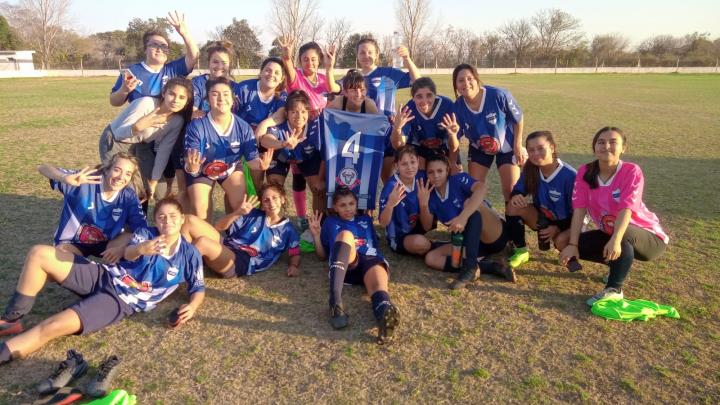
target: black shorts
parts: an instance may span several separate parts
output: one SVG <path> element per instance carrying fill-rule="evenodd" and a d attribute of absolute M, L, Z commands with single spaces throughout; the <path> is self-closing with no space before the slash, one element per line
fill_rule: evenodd
<path fill-rule="evenodd" d="M 364 276 L 374 265 L 381 265 L 389 275 L 389 265 L 384 259 L 377 256 L 369 256 L 361 254 L 357 254 L 356 259 L 353 263 L 348 266 L 347 272 L 344 281 L 345 284 L 356 285 L 364 285 Z"/>
<path fill-rule="evenodd" d="M 234 252 L 235 257 L 234 262 L 235 262 L 234 267 L 225 272 L 220 274 L 220 278 L 231 278 L 240 277 L 246 275 L 249 266 L 250 258 L 249 254 L 247 252 L 240 250 L 236 250 L 226 245 L 222 245 Z"/>
<path fill-rule="evenodd" d="M 94 244 L 74 243 L 70 243 L 69 245 L 73 246 L 79 250 L 81 254 L 81 256 L 85 257 L 94 256 L 100 258 L 102 253 L 107 249 L 108 241 Z"/>
<path fill-rule="evenodd" d="M 515 164 L 513 160 L 514 156 L 514 152 L 500 153 L 493 155 L 487 154 L 481 150 L 471 146 L 468 149 L 468 162 L 473 162 L 481 165 L 485 167 L 490 168 L 492 164 L 493 160 L 495 160 L 496 166 L 498 168 L 503 165 L 508 164 Z"/>
<path fill-rule="evenodd" d="M 426 147 L 421 145 L 412 145 L 415 149 L 420 157 L 426 160 L 433 156 L 442 155 L 449 158 L 449 150 L 438 148 L 435 149 Z M 461 160 L 460 155 L 458 153 L 456 164 L 461 165 Z"/>
<path fill-rule="evenodd" d="M 70 273 L 61 286 L 79 295 L 83 298 L 68 308 L 75 311 L 80 319 L 82 328 L 79 334 L 89 334 L 119 321 L 128 316 L 132 315 L 134 311 L 130 306 L 119 298 L 113 286 L 111 275 L 98 264 L 87 260 L 76 255 Z"/>
<path fill-rule="evenodd" d="M 208 177 L 201 174 L 195 177 L 185 172 L 186 186 L 189 187 L 194 184 L 206 184 L 212 186 L 216 182 L 221 186 L 230 176 L 234 174 L 238 170 L 234 170 L 234 171 L 225 177 L 218 179 L 214 180 Z M 242 171 L 242 167 L 240 170 Z"/>
<path fill-rule="evenodd" d="M 311 155 L 311 157 L 301 161 L 292 161 L 282 162 L 277 160 L 273 160 L 266 172 L 267 175 L 273 174 L 282 176 L 283 177 L 287 177 L 291 167 L 292 163 L 296 164 L 301 174 L 305 177 L 315 176 L 319 174 L 322 162 L 321 153 L 317 152 Z"/>

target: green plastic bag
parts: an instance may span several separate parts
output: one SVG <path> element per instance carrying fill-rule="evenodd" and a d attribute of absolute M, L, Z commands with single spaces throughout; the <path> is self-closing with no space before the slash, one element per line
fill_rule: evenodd
<path fill-rule="evenodd" d="M 629 322 L 635 320 L 647 321 L 658 316 L 664 316 L 679 319 L 680 315 L 674 307 L 666 305 L 661 305 L 654 302 L 640 299 L 636 300 L 630 300 L 622 299 L 618 300 L 612 299 L 603 299 L 595 302 L 591 308 L 591 312 L 596 315 L 608 319 Z"/>
<path fill-rule="evenodd" d="M 124 390 L 115 390 L 111 392 L 111 393 L 104 397 L 87 403 L 87 404 L 98 405 L 136 405 L 136 396 L 130 394 Z"/>
<path fill-rule="evenodd" d="M 246 161 L 243 160 L 243 170 L 245 178 L 246 188 L 246 193 L 248 197 L 253 196 L 257 196 L 256 188 L 255 187 L 251 174 L 250 169 Z"/>

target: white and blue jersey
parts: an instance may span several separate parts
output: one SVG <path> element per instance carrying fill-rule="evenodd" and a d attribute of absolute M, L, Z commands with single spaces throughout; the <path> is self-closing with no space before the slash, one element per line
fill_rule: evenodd
<path fill-rule="evenodd" d="M 556 221 L 568 219 L 572 217 L 572 197 L 576 175 L 576 169 L 558 159 L 559 165 L 551 175 L 545 178 L 539 168 L 539 180 L 536 193 L 533 197 L 533 205 L 545 215 L 550 220 Z M 527 195 L 524 173 L 521 175 L 512 192 L 512 195 L 520 194 Z"/>
<path fill-rule="evenodd" d="M 238 104 L 235 107 L 236 114 L 250 124 L 253 129 L 257 127 L 259 123 L 270 116 L 278 110 L 284 107 L 287 95 L 283 90 L 278 97 L 274 96 L 269 99 L 262 99 L 259 93 L 259 79 L 252 79 L 237 83 L 233 83 L 233 92 L 237 99 Z"/>
<path fill-rule="evenodd" d="M 115 265 L 102 265 L 112 275 L 112 283 L 119 298 L 126 303 L 136 312 L 150 311 L 176 289 L 180 283 L 187 283 L 189 294 L 204 291 L 203 263 L 201 255 L 193 245 L 184 240 L 182 235 L 178 241 L 175 251 L 168 256 L 156 254 L 147 256 L 142 255 L 134 261 L 130 261 L 123 259 Z M 136 245 L 160 236 L 156 227 L 137 229 L 129 246 Z"/>
<path fill-rule="evenodd" d="M 326 180 L 328 196 L 328 206 L 330 206 L 333 193 L 338 186 L 345 186 L 351 189 L 358 198 L 358 209 L 375 209 L 377 186 L 380 175 L 387 136 L 390 130 L 390 125 L 385 115 L 355 113 L 329 109 L 324 109 L 323 114 L 323 138 L 322 150 L 326 165 Z"/>
<path fill-rule="evenodd" d="M 341 232 L 346 230 L 351 232 L 355 238 L 355 247 L 358 254 L 369 256 L 383 257 L 379 249 L 379 245 L 373 224 L 373 218 L 367 215 L 359 215 L 350 220 L 344 220 L 337 216 L 328 216 L 322 225 L 321 232 L 321 243 L 330 261 L 331 251 L 337 237 Z"/>
<path fill-rule="evenodd" d="M 419 147 L 437 150 L 441 150 L 446 154 L 449 150 L 447 130 L 442 126 L 443 118 L 446 114 L 452 116 L 454 109 L 454 103 L 448 98 L 444 96 L 437 96 L 436 101 L 429 116 L 425 115 L 418 110 L 414 100 L 410 100 L 406 105 L 410 110 L 415 119 L 405 124 L 402 130 L 403 134 L 406 138 L 406 143 Z"/>
<path fill-rule="evenodd" d="M 307 138 L 296 145 L 294 149 L 283 148 L 275 151 L 276 155 L 283 155 L 278 159 L 286 161 L 290 160 L 301 161 L 309 160 L 315 157 L 321 150 L 320 118 L 316 118 L 308 121 L 305 127 L 304 133 L 301 137 Z M 275 136 L 278 140 L 282 141 L 286 140 L 286 135 L 292 132 L 287 121 L 277 126 L 269 128 L 269 133 Z"/>
<path fill-rule="evenodd" d="M 254 132 L 246 122 L 233 114 L 231 125 L 226 133 L 222 133 L 212 120 L 211 113 L 202 118 L 193 120 L 187 126 L 184 145 L 185 151 L 192 149 L 199 151 L 205 160 L 201 168 L 201 174 L 213 180 L 226 178 L 235 170 L 235 166 L 243 157 L 247 161 L 251 161 L 259 157 Z"/>
<path fill-rule="evenodd" d="M 395 114 L 395 101 L 398 88 L 399 89 L 411 87 L 411 81 L 410 74 L 399 69 L 388 67 L 376 67 L 375 69 L 364 76 L 367 90 L 367 96 L 375 102 L 379 111 L 388 116 Z"/>
<path fill-rule="evenodd" d="M 459 97 L 455 103 L 455 110 L 460 128 L 459 136 L 465 136 L 470 141 L 470 146 L 489 155 L 513 152 L 514 140 L 513 124 L 519 123 L 522 119 L 522 112 L 510 92 L 504 89 L 485 85 L 479 111 L 474 111 L 469 108 L 463 97 Z"/>
<path fill-rule="evenodd" d="M 249 257 L 248 267 L 245 274 L 250 275 L 266 270 L 274 264 L 285 250 L 289 250 L 291 255 L 299 255 L 299 235 L 288 219 L 284 218 L 278 223 L 274 225 L 268 225 L 265 213 L 258 209 L 254 209 L 249 213 L 239 218 L 232 224 L 224 240 L 224 244 L 233 250 L 246 252 Z"/>
<path fill-rule="evenodd" d="M 418 179 L 426 179 L 425 171 L 418 171 L 411 189 L 405 188 L 406 192 L 405 196 L 395 208 L 394 206 L 390 224 L 386 228 L 386 237 L 389 244 L 393 250 L 397 250 L 398 243 L 402 237 L 413 232 L 419 223 L 419 219 L 420 211 L 416 187 Z M 393 174 L 384 185 L 381 193 L 379 203 L 381 212 L 386 208 L 389 197 L 396 184 L 402 183 L 397 174 Z"/>
<path fill-rule="evenodd" d="M 141 227 L 147 226 L 145 217 L 135 191 L 130 187 L 126 187 L 116 193 L 108 202 L 102 198 L 103 184 L 85 184 L 75 187 L 58 181 L 50 180 L 50 184 L 53 189 L 61 192 L 64 197 L 63 208 L 59 224 L 54 237 L 54 245 L 66 243 L 91 245 L 110 241 L 119 235 L 124 229 L 132 232 Z M 59 169 L 66 174 L 74 173 L 74 171 Z"/>
<path fill-rule="evenodd" d="M 169 79 L 176 77 L 185 77 L 193 70 L 188 70 L 184 55 L 181 58 L 167 63 L 157 72 L 153 71 L 143 62 L 136 63 L 128 67 L 128 68 L 141 83 L 131 92 L 128 95 L 127 102 L 131 102 L 138 98 L 146 96 L 159 97 L 163 87 Z M 121 73 L 111 91 L 112 94 L 121 88 L 123 80 L 123 73 Z"/>
<path fill-rule="evenodd" d="M 442 223 L 446 224 L 459 215 L 463 210 L 465 201 L 473 194 L 472 188 L 476 180 L 466 173 L 459 173 L 454 175 L 449 176 L 445 186 L 445 198 L 440 197 L 437 189 L 433 190 L 430 196 L 428 206 L 430 212 Z"/>

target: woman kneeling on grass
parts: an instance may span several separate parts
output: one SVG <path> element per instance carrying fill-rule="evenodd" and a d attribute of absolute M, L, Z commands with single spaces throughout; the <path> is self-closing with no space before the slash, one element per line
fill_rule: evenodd
<path fill-rule="evenodd" d="M 34 246 L 28 254 L 15 291 L 0 320 L 0 335 L 19 334 L 0 345 L 0 364 L 26 356 L 56 338 L 73 334 L 90 334 L 137 312 L 149 311 L 168 296 L 183 282 L 188 284 L 189 302 L 178 309 L 179 325 L 192 318 L 204 299 L 204 288 L 202 259 L 196 248 L 182 238 L 180 232 L 184 219 L 180 202 L 170 197 L 158 201 L 155 210 L 156 228 L 141 228 L 136 231 L 132 240 L 125 250 L 124 259 L 115 265 L 101 265 L 49 246 Z M 43 321 L 24 333 L 21 318 L 30 312 L 36 298 L 48 279 L 79 295 L 83 298 L 63 311 Z"/>
<path fill-rule="evenodd" d="M 426 162 L 428 182 L 419 182 L 418 197 L 420 208 L 420 218 L 425 229 L 430 229 L 436 219 L 446 225 L 451 233 L 460 233 L 463 237 L 463 246 L 465 253 L 464 266 L 460 269 L 453 269 L 451 257 L 452 247 L 449 242 L 427 253 L 424 260 L 428 266 L 435 269 L 450 272 L 454 270 L 460 272 L 456 280 L 450 285 L 450 289 L 460 289 L 478 279 L 481 272 L 501 276 L 514 283 L 516 275 L 512 269 L 502 263 L 483 261 L 479 263 L 479 259 L 505 250 L 508 240 L 504 230 L 504 223 L 484 198 L 487 188 L 483 182 L 477 181 L 464 172 L 449 176 L 450 165 L 448 159 L 443 155 L 433 155 Z"/>
<path fill-rule="evenodd" d="M 581 167 L 577 173 L 572 201 L 573 205 L 573 212 L 569 244 L 561 251 L 561 261 L 566 265 L 573 257 L 609 265 L 609 275 L 605 288 L 586 301 L 589 306 L 600 299 L 623 299 L 622 285 L 630 270 L 633 260 L 650 261 L 661 255 L 666 248 L 669 239 L 661 227 L 657 216 L 647 209 L 642 199 L 644 184 L 644 176 L 638 165 L 620 160 L 627 147 L 627 138 L 619 128 L 611 127 L 604 127 L 595 134 L 592 145 L 597 160 Z M 586 213 L 590 214 L 598 229 L 585 232 L 581 232 Z"/>
<path fill-rule="evenodd" d="M 299 235 L 288 219 L 283 216 L 283 210 L 286 200 L 283 187 L 276 183 L 267 183 L 259 190 L 261 209 L 254 208 L 258 200 L 255 196 L 245 198 L 242 204 L 233 212 L 219 219 L 214 227 L 197 217 L 189 216 L 183 231 L 186 237 L 192 240 L 205 260 L 208 267 L 223 278 L 229 278 L 250 275 L 267 270 L 275 263 L 284 251 L 288 250 L 290 257 L 287 273 L 288 277 L 301 275 L 299 268 L 300 262 Z M 223 239 L 220 232 L 227 230 L 227 236 Z"/>
<path fill-rule="evenodd" d="M 389 266 L 381 254 L 373 225 L 373 218 L 367 215 L 357 215 L 357 197 L 348 187 L 339 187 L 332 196 L 332 207 L 338 216 L 328 216 L 321 226 L 322 213 L 317 212 L 310 219 L 310 230 L 314 238 L 316 253 L 321 260 L 328 259 L 330 284 L 329 304 L 331 313 L 331 324 L 333 328 L 340 329 L 348 326 L 349 318 L 342 303 L 342 289 L 344 283 L 364 286 L 371 297 L 373 313 L 378 325 L 377 344 L 383 344 L 390 341 L 399 322 L 399 311 L 391 301 L 388 291 L 389 277 Z"/>

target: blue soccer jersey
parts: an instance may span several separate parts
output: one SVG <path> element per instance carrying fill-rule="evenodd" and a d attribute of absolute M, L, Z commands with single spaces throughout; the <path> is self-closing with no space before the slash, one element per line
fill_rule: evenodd
<path fill-rule="evenodd" d="M 460 173 L 448 177 L 445 187 L 444 198 L 441 198 L 436 188 L 430 195 L 428 207 L 430 212 L 442 223 L 446 224 L 461 213 L 464 207 L 464 203 L 473 193 L 472 188 L 476 180 L 466 173 Z"/>
<path fill-rule="evenodd" d="M 407 140 L 406 143 L 430 149 L 439 150 L 446 154 L 449 151 L 447 130 L 442 127 L 443 117 L 447 114 L 452 116 L 454 109 L 454 103 L 448 98 L 444 96 L 437 96 L 435 104 L 429 116 L 426 116 L 418 110 L 414 101 L 410 100 L 406 105 L 410 110 L 414 118 L 403 127 L 402 131 Z"/>
<path fill-rule="evenodd" d="M 195 108 L 202 111 L 206 113 L 210 111 L 209 103 L 207 97 L 207 88 L 206 86 L 209 79 L 209 74 L 203 74 L 198 76 L 197 76 L 192 79 L 193 93 L 193 102 Z M 237 84 L 231 80 L 231 87 Z"/>
<path fill-rule="evenodd" d="M 572 197 L 576 175 L 576 169 L 558 159 L 559 165 L 553 173 L 546 178 L 539 171 L 539 181 L 536 195 L 533 195 L 533 205 L 545 215 L 549 220 L 562 220 L 572 218 Z M 521 174 L 520 178 L 514 187 L 512 193 L 514 195 L 518 194 L 527 195 L 524 174 Z"/>
<path fill-rule="evenodd" d="M 138 98 L 146 96 L 159 97 L 163 87 L 169 79 L 176 77 L 185 77 L 193 70 L 188 70 L 186 64 L 184 55 L 181 58 L 167 63 L 157 72 L 151 70 L 144 62 L 136 63 L 128 67 L 128 68 L 141 83 L 131 92 L 128 95 L 128 103 L 133 101 Z M 123 80 L 123 73 L 121 73 L 111 91 L 112 94 L 121 88 Z"/>
<path fill-rule="evenodd" d="M 181 235 L 174 252 L 169 257 L 157 254 L 151 255 L 142 255 L 134 261 L 122 260 L 117 265 L 104 265 L 105 269 L 111 274 L 114 287 L 120 299 L 126 303 L 137 312 L 150 311 L 176 289 L 180 283 L 186 282 L 189 294 L 204 291 L 203 264 L 201 255 L 193 245 L 184 240 Z M 137 229 L 129 246 L 136 245 L 160 236 L 156 227 Z"/>
<path fill-rule="evenodd" d="M 231 124 L 227 132 L 223 133 L 214 123 L 209 112 L 204 118 L 192 120 L 187 126 L 184 145 L 185 151 L 192 149 L 200 151 L 202 156 L 205 160 L 199 173 L 211 179 L 223 179 L 230 175 L 235 169 L 236 164 L 244 157 L 246 161 L 251 161 L 259 157 L 254 133 L 248 124 L 237 116 L 233 115 Z"/>
<path fill-rule="evenodd" d="M 374 70 L 365 75 L 365 79 L 367 91 L 367 96 L 375 102 L 379 111 L 388 116 L 395 114 L 395 102 L 397 90 L 410 87 L 411 83 L 410 74 L 399 69 L 388 67 L 376 67 Z"/>
<path fill-rule="evenodd" d="M 426 179 L 425 171 L 419 171 L 416 175 L 412 188 L 405 187 L 406 192 L 405 196 L 395 208 L 394 206 L 390 224 L 386 228 L 386 237 L 389 244 L 393 250 L 396 250 L 399 242 L 402 237 L 411 233 L 419 222 L 420 211 L 416 187 L 418 179 Z M 401 182 L 397 174 L 393 174 L 384 185 L 379 199 L 380 213 L 387 207 L 389 197 L 396 184 Z"/>
<path fill-rule="evenodd" d="M 304 161 L 312 158 L 321 151 L 320 118 L 308 121 L 305 127 L 305 133 L 302 137 L 307 138 L 296 145 L 294 149 L 283 149 L 275 150 L 275 156 L 282 155 L 288 160 Z M 270 128 L 269 132 L 279 140 L 282 141 L 286 140 L 286 135 L 292 132 L 289 127 L 287 121 L 278 126 Z"/>
<path fill-rule="evenodd" d="M 119 191 L 108 201 L 102 199 L 103 184 L 83 184 L 77 187 L 50 179 L 50 184 L 53 189 L 61 192 L 64 197 L 63 209 L 54 240 L 55 245 L 62 243 L 87 244 L 95 244 L 109 241 L 115 238 L 124 230 L 132 232 L 141 227 L 147 226 L 145 217 L 135 191 L 130 187 L 126 187 Z M 72 171 L 61 169 L 65 173 L 75 173 Z"/>
<path fill-rule="evenodd" d="M 469 108 L 463 97 L 459 97 L 455 103 L 455 110 L 460 128 L 459 135 L 468 138 L 471 147 L 478 149 L 489 155 L 512 152 L 514 140 L 513 124 L 519 123 L 522 119 L 522 112 L 510 92 L 504 89 L 485 85 L 484 89 L 483 98 L 481 102 L 480 111 L 474 111 Z"/>
<path fill-rule="evenodd" d="M 250 124 L 253 129 L 262 121 L 270 116 L 278 110 L 284 107 L 287 96 L 286 92 L 281 92 L 277 97 L 275 96 L 268 100 L 263 100 L 259 93 L 259 79 L 251 79 L 233 85 L 233 92 L 237 99 L 238 104 L 235 107 L 236 114 Z"/>
<path fill-rule="evenodd" d="M 250 258 L 246 275 L 251 275 L 268 269 L 275 263 L 284 251 L 289 250 L 291 255 L 299 255 L 299 235 L 288 219 L 283 219 L 275 225 L 268 225 L 265 212 L 254 208 L 250 213 L 239 218 L 232 224 L 223 243 L 233 250 L 246 252 Z"/>
<path fill-rule="evenodd" d="M 358 198 L 358 209 L 375 209 L 377 186 L 380 175 L 387 136 L 391 126 L 385 116 L 377 114 L 370 114 L 354 113 L 329 109 L 324 109 L 323 114 L 323 140 L 322 149 L 326 164 L 326 180 L 328 195 L 328 206 L 330 206 L 333 193 L 338 186 L 345 186 L 351 189 Z"/>
<path fill-rule="evenodd" d="M 344 220 L 337 216 L 328 216 L 322 225 L 321 232 L 321 242 L 329 261 L 331 256 L 331 249 L 339 233 L 346 230 L 351 232 L 355 238 L 355 247 L 358 254 L 369 256 L 383 257 L 379 249 L 379 245 L 373 224 L 373 218 L 367 215 L 359 215 L 350 220 Z"/>

